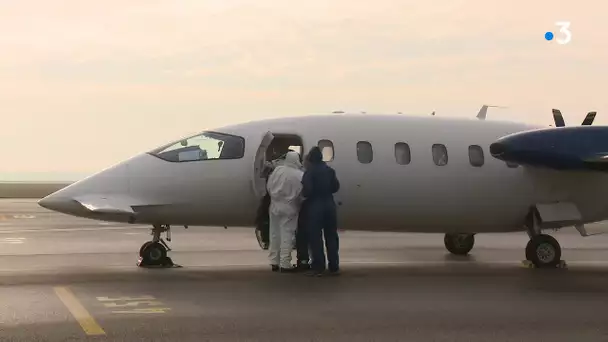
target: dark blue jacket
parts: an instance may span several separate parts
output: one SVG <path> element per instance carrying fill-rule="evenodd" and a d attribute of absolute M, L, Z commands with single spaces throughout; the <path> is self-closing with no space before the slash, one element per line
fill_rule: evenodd
<path fill-rule="evenodd" d="M 302 179 L 303 188 L 302 195 L 308 200 L 333 198 L 333 194 L 340 190 L 340 184 L 336 176 L 335 170 L 322 161 L 322 156 L 320 150 L 317 148 L 313 148 L 309 154 L 309 163 Z"/>

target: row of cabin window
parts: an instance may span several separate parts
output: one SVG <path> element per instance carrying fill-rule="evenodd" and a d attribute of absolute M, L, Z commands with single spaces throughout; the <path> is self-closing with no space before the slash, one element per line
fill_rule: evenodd
<path fill-rule="evenodd" d="M 398 164 L 403 165 L 411 164 L 411 154 L 409 144 L 402 142 L 397 142 L 394 147 L 395 160 Z M 371 144 L 366 141 L 359 141 L 356 146 L 357 150 L 357 155 L 358 161 L 364 164 L 368 164 L 372 162 L 373 158 L 373 149 Z M 442 144 L 432 144 L 432 155 L 434 163 L 439 166 L 445 166 L 448 162 L 448 154 L 446 146 Z M 478 145 L 472 145 L 468 148 L 470 164 L 474 167 L 481 167 L 484 163 L 484 153 L 482 148 Z M 324 161 L 332 161 L 334 157 L 333 143 L 329 140 L 320 140 L 318 145 L 322 152 Z M 519 165 L 507 162 L 507 166 L 511 168 L 515 168 Z"/>

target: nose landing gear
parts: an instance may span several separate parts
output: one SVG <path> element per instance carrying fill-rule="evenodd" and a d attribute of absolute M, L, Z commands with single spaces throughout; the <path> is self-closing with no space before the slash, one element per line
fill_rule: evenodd
<path fill-rule="evenodd" d="M 170 225 L 153 225 L 151 236 L 153 236 L 152 240 L 145 243 L 141 246 L 139 253 L 139 258 L 137 264 L 140 267 L 172 267 L 176 266 L 173 262 L 171 258 L 167 256 L 167 252 L 171 250 L 167 244 L 161 236 L 162 233 L 166 233 L 167 241 L 171 241 L 171 236 Z"/>

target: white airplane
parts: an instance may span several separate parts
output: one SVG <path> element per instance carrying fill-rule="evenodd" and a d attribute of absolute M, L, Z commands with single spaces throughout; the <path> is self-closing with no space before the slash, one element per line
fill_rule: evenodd
<path fill-rule="evenodd" d="M 449 252 L 463 256 L 471 251 L 476 233 L 527 232 L 530 238 L 525 250 L 526 258 L 539 267 L 554 267 L 561 262 L 561 248 L 556 239 L 543 233 L 543 229 L 576 226 L 581 235 L 586 235 L 584 224 L 608 219 L 608 139 L 608 126 L 591 126 L 590 112 L 584 126 L 549 128 L 519 123 L 425 116 L 340 114 L 261 120 L 219 128 L 190 136 L 138 155 L 66 187 L 38 201 L 42 207 L 71 215 L 99 220 L 152 225 L 152 240 L 143 244 L 140 250 L 141 265 L 158 265 L 166 262 L 169 249 L 161 235 L 166 232 L 169 242 L 171 226 L 253 226 L 258 206 L 265 193 L 264 166 L 271 152 L 296 146 L 305 153 L 313 146 L 319 145 L 328 164 L 335 169 L 341 183 L 341 189 L 336 195 L 340 229 L 352 230 L 445 233 L 444 244 Z"/>

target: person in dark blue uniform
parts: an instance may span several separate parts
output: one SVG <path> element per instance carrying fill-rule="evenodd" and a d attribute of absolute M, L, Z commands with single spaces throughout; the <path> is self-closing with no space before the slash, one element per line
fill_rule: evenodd
<path fill-rule="evenodd" d="M 340 186 L 335 170 L 327 165 L 322 159 L 322 151 L 315 145 L 308 154 L 306 170 L 302 179 L 303 188 L 302 194 L 306 202 L 306 210 L 305 210 L 307 230 L 312 257 L 311 269 L 308 275 L 322 275 L 326 268 L 326 261 L 323 243 L 324 236 L 327 252 L 327 268 L 331 274 L 339 274 L 339 240 L 337 228 L 337 209 L 334 201 L 333 194 L 339 191 Z"/>
<path fill-rule="evenodd" d="M 309 244 L 308 234 L 306 224 L 306 209 L 307 205 L 306 200 L 301 204 L 301 207 L 298 218 L 298 227 L 296 233 L 297 268 L 300 271 L 306 271 L 310 269 Z"/>

